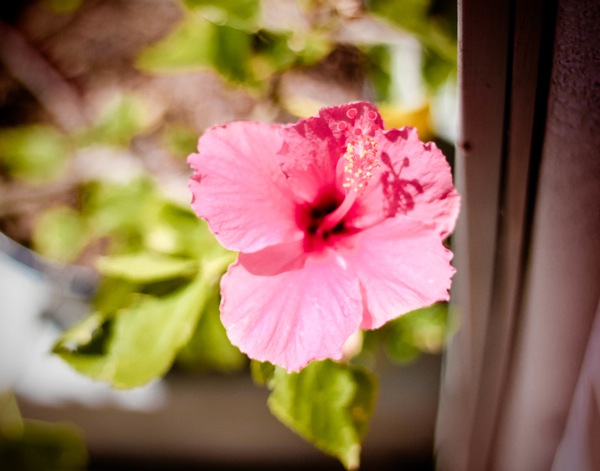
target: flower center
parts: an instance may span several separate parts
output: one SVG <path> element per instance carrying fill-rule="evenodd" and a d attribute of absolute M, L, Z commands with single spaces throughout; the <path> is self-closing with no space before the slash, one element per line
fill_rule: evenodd
<path fill-rule="evenodd" d="M 378 155 L 378 146 L 377 141 L 358 127 L 352 131 L 352 137 L 347 143 L 344 152 L 337 162 L 337 181 L 341 183 L 341 188 L 335 184 L 327 188 L 323 188 L 319 196 L 311 203 L 298 206 L 298 223 L 306 232 L 306 248 L 310 251 L 316 251 L 332 243 L 339 236 L 357 231 L 344 220 L 361 195 L 373 188 L 372 180 L 377 178 L 380 174 L 381 161 Z"/>
<path fill-rule="evenodd" d="M 323 225 L 328 216 L 334 212 L 343 202 L 344 196 L 333 186 L 323 189 L 321 193 L 314 202 L 300 205 L 297 208 L 297 219 L 299 226 L 304 230 L 306 235 L 305 242 L 305 247 L 307 251 L 318 251 L 330 243 L 330 236 L 341 235 L 346 229 L 342 221 L 328 229 L 324 229 Z"/>

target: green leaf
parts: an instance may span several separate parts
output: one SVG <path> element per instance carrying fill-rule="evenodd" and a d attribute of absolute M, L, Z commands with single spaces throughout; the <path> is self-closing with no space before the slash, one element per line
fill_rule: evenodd
<path fill-rule="evenodd" d="M 107 353 L 107 346 L 110 334 L 111 323 L 111 319 L 99 312 L 95 312 L 79 323 L 70 328 L 67 332 L 63 334 L 53 350 L 56 353 L 70 353 L 77 352 L 78 355 L 101 355 Z"/>
<path fill-rule="evenodd" d="M 423 46 L 426 59 L 423 74 L 427 84 L 431 88 L 436 88 L 450 76 L 456 73 L 457 55 L 458 51 L 457 47 L 456 32 L 453 26 L 456 22 L 454 17 L 455 11 L 442 12 L 442 15 L 432 15 L 431 0 L 404 0 L 400 2 L 392 0 L 368 0 L 365 5 L 370 12 L 389 23 L 414 35 Z"/>
<path fill-rule="evenodd" d="M 17 402 L 12 394 L 5 392 L 0 394 L 0 463 L 3 469 L 18 471 L 82 470 L 86 468 L 87 454 L 80 430 L 73 425 L 65 423 L 51 423 L 33 420 L 28 420 L 21 417 Z"/>
<path fill-rule="evenodd" d="M 33 241 L 35 250 L 46 257 L 63 262 L 72 262 L 89 241 L 89 234 L 85 222 L 81 217 L 79 213 L 73 209 L 65 206 L 59 206 L 50 209 L 43 213 L 43 214 L 36 224 L 33 235 Z"/>
<path fill-rule="evenodd" d="M 198 218 L 192 211 L 189 205 L 184 206 L 170 201 L 156 204 L 157 212 L 154 219 L 148 224 L 143 235 L 145 244 L 148 248 L 177 256 L 196 258 L 217 258 L 229 252 L 216 241 L 214 236 L 210 231 L 206 222 Z"/>
<path fill-rule="evenodd" d="M 87 186 L 83 201 L 83 214 L 89 221 L 89 226 L 94 228 L 95 235 L 99 237 L 109 236 L 113 237 L 113 242 L 118 246 L 115 251 L 129 251 L 140 250 L 142 243 L 143 233 L 157 210 L 157 198 L 153 184 L 148 179 L 139 179 L 123 183 L 103 181 L 94 182 Z"/>
<path fill-rule="evenodd" d="M 15 177 L 32 182 L 43 182 L 48 181 L 60 175 L 66 168 L 71 149 L 69 139 L 50 126 L 32 125 L 4 129 L 0 130 L 0 163 L 8 169 Z"/>
<path fill-rule="evenodd" d="M 411 362 L 423 352 L 432 353 L 439 353 L 442 349 L 449 330 L 448 304 L 444 303 L 438 303 L 431 306 L 413 311 L 400 317 L 389 323 L 384 328 L 384 346 L 390 358 L 399 363 Z"/>
<path fill-rule="evenodd" d="M 252 377 L 255 384 L 263 386 L 269 386 L 273 377 L 275 373 L 275 366 L 268 362 L 260 362 L 252 359 L 250 366 Z"/>
<path fill-rule="evenodd" d="M 16 435 L 22 432 L 23 426 L 23 422 L 16 399 L 12 393 L 4 390 L 0 394 L 0 434 L 5 435 Z"/>
<path fill-rule="evenodd" d="M 183 0 L 183 4 L 192 11 L 201 13 L 203 17 L 215 24 L 224 25 L 244 30 L 251 32 L 257 29 L 260 16 L 260 0 Z"/>
<path fill-rule="evenodd" d="M 104 278 L 100 278 L 100 282 L 96 291 L 92 304 L 93 309 L 101 313 L 114 313 L 119 309 L 130 304 L 132 293 L 139 292 L 140 288 L 137 284 L 131 283 L 121 279 Z"/>
<path fill-rule="evenodd" d="M 287 374 L 282 368 L 277 368 L 270 385 L 273 389 L 268 401 L 269 409 L 279 420 L 323 451 L 338 458 L 348 470 L 359 469 L 361 445 L 367 430 L 368 421 L 373 412 L 377 387 L 375 378 L 364 370 L 354 366 L 342 364 L 327 360 L 312 363 L 298 373 Z"/>
<path fill-rule="evenodd" d="M 197 273 L 199 266 L 196 260 L 185 259 L 177 258 L 153 252 L 142 252 L 132 254 L 108 256 L 100 258 L 97 263 L 97 267 L 100 273 L 105 276 L 115 278 L 124 279 L 134 283 L 144 284 L 157 282 L 182 277 L 191 277 Z"/>
<path fill-rule="evenodd" d="M 220 296 L 216 293 L 207 303 L 193 335 L 190 340 L 179 353 L 177 359 L 178 365 L 190 370 L 204 370 L 224 372 L 231 372 L 238 371 L 247 366 L 248 361 L 246 356 L 240 352 L 238 348 L 232 345 L 228 338 L 224 327 L 220 319 L 219 306 Z"/>
<path fill-rule="evenodd" d="M 256 75 L 263 79 L 267 79 L 272 73 L 290 68 L 294 63 L 296 59 L 295 53 L 289 48 L 288 43 L 291 34 L 283 33 L 277 33 L 266 30 L 259 30 L 253 37 L 253 53 L 252 64 Z"/>
<path fill-rule="evenodd" d="M 79 133 L 76 137 L 79 145 L 84 146 L 95 144 L 103 144 L 126 147 L 130 144 L 132 138 L 146 129 L 149 123 L 147 110 L 144 104 L 139 97 L 131 96 L 118 96 L 108 102 L 102 111 L 98 120 L 93 126 Z"/>
<path fill-rule="evenodd" d="M 160 298 L 146 295 L 136 295 L 132 304 L 116 312 L 110 321 L 110 327 L 104 349 L 100 354 L 87 354 L 85 350 L 94 338 L 94 334 L 103 324 L 103 318 L 98 314 L 62 334 L 53 351 L 76 370 L 95 379 L 105 381 L 119 388 L 129 388 L 143 385 L 167 372 L 177 353 L 187 342 L 192 334 L 207 298 L 214 289 L 214 284 L 205 282 L 205 276 L 197 279 L 171 294 Z M 81 345 L 82 339 L 88 343 Z"/>
<path fill-rule="evenodd" d="M 390 96 L 392 83 L 391 70 L 391 56 L 389 46 L 385 45 L 376 45 L 365 49 L 365 54 L 367 61 L 367 72 L 369 76 L 375 92 L 377 102 L 385 102 L 389 100 Z"/>
<path fill-rule="evenodd" d="M 177 26 L 173 32 L 157 43 L 148 47 L 141 53 L 136 62 L 137 67 L 144 71 L 153 73 L 168 72 L 181 72 L 208 68 L 216 71 L 225 79 L 236 82 L 243 81 L 249 79 L 249 65 L 251 49 L 251 34 L 228 26 L 218 25 L 202 18 L 190 16 Z"/>
<path fill-rule="evenodd" d="M 251 53 L 251 35 L 243 31 L 225 26 L 220 26 L 215 28 L 214 37 L 214 47 L 211 64 L 224 78 L 234 82 L 252 81 L 249 64 Z"/>
<path fill-rule="evenodd" d="M 145 72 L 178 72 L 209 67 L 211 62 L 213 34 L 216 26 L 208 21 L 197 20 L 190 17 L 181 22 L 172 32 L 158 42 L 144 49 L 138 57 L 135 65 Z"/>
<path fill-rule="evenodd" d="M 314 30 L 303 32 L 293 31 L 277 32 L 262 29 L 252 36 L 252 56 L 251 63 L 254 75 L 259 80 L 268 81 L 275 72 L 282 72 L 297 67 L 301 67 L 313 65 L 330 53 L 334 45 L 330 38 L 325 34 L 319 31 Z"/>
<path fill-rule="evenodd" d="M 299 38 L 297 33 L 292 39 L 293 50 L 297 53 L 299 59 L 299 63 L 306 66 L 313 65 L 326 57 L 334 48 L 334 44 L 328 35 L 318 30 L 311 30 Z"/>
<path fill-rule="evenodd" d="M 447 82 L 448 79 L 455 77 L 457 69 L 456 68 L 457 65 L 455 61 L 446 60 L 433 52 L 426 49 L 423 59 L 422 73 L 426 83 L 430 88 L 435 90 Z"/>
<path fill-rule="evenodd" d="M 400 2 L 393 0 L 366 0 L 365 5 L 370 12 L 407 31 L 414 33 L 421 33 L 427 30 L 428 26 L 428 14 L 430 7 L 431 0 L 404 0 Z"/>

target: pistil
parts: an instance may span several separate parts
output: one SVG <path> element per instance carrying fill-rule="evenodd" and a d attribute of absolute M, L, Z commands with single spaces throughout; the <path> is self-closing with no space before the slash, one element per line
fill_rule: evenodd
<path fill-rule="evenodd" d="M 346 191 L 346 195 L 342 203 L 332 212 L 325 218 L 320 228 L 323 233 L 330 231 L 340 223 L 348 213 L 355 203 L 359 195 L 364 192 L 380 167 L 380 163 L 377 153 L 378 148 L 375 140 L 370 137 L 359 134 L 347 144 L 346 151 L 343 156 L 344 162 L 343 170 L 344 178 L 342 186 Z"/>
<path fill-rule="evenodd" d="M 320 230 L 325 233 L 330 231 L 341 222 L 348 212 L 352 207 L 357 199 L 358 191 L 350 190 L 346 195 L 341 205 L 336 208 L 333 212 L 329 214 L 324 218 L 323 222 L 320 227 Z"/>

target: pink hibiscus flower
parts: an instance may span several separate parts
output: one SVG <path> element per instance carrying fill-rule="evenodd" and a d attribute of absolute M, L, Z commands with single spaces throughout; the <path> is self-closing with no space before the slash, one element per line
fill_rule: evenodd
<path fill-rule="evenodd" d="M 209 129 L 199 140 L 199 153 L 190 155 L 188 160 L 194 172 L 190 182 L 193 208 L 198 216 L 205 219 L 223 247 L 241 252 L 221 281 L 221 318 L 231 341 L 253 359 L 272 362 L 294 372 L 316 359 L 340 359 L 345 341 L 359 329 L 374 329 L 405 313 L 447 299 L 453 269 L 450 263 L 453 254 L 441 243 L 453 228 L 460 204 L 446 159 L 433 143 L 422 144 L 413 128 L 385 130 L 377 109 L 365 101 L 321 109 L 318 115 L 291 125 L 270 125 L 257 122 L 234 122 Z"/>

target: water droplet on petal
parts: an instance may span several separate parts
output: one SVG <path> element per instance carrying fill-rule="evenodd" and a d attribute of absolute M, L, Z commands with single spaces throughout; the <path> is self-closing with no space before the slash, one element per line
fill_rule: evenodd
<path fill-rule="evenodd" d="M 375 120 L 377 117 L 377 113 L 374 111 L 372 110 L 368 112 L 368 116 L 367 114 L 369 120 Z"/>
<path fill-rule="evenodd" d="M 351 109 L 347 110 L 346 114 L 348 118 L 353 119 L 357 116 L 358 112 L 357 109 L 353 108 L 349 108 Z"/>

